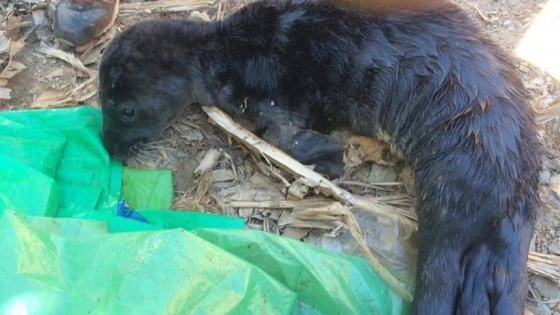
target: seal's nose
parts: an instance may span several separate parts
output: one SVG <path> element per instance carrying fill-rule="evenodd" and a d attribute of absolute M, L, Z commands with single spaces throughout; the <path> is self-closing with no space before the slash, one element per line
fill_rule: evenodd
<path fill-rule="evenodd" d="M 104 127 L 104 131 L 102 136 L 102 140 L 103 144 L 110 155 L 114 157 L 117 153 L 119 145 L 118 140 L 114 133 L 108 132 Z"/>

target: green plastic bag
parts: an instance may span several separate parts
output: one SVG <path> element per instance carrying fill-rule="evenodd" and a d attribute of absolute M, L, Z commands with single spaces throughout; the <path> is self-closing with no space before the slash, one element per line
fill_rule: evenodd
<path fill-rule="evenodd" d="M 35 128 L 31 128 L 0 116 L 0 152 L 26 165 L 32 167 L 50 177 L 54 177 L 59 162 L 66 144 L 66 139 L 51 134 L 45 133 Z"/>
<path fill-rule="evenodd" d="M 60 190 L 60 207 L 68 209 L 100 209 L 117 205 L 120 195 L 120 185 L 112 185 L 111 176 L 116 172 L 121 173 L 122 169 L 119 163 L 112 162 L 101 141 L 102 117 L 100 110 L 91 107 L 84 106 L 72 108 L 39 110 L 4 111 L 0 113 L 0 122 L 8 121 L 12 124 L 5 129 L 13 129 L 10 134 L 15 135 L 20 131 L 14 129 L 25 130 L 25 134 L 38 135 L 40 139 L 51 141 L 66 141 L 62 156 L 59 157 L 58 166 L 54 177 Z M 13 152 L 18 156 L 32 156 L 37 148 L 31 144 L 19 147 L 20 152 Z M 21 198 L 29 198 L 28 195 Z"/>
<path fill-rule="evenodd" d="M 406 307 L 371 271 L 363 259 L 324 251 L 316 247 L 260 231 L 204 229 L 196 231 L 196 236 L 182 229 L 115 234 L 109 233 L 105 224 L 77 219 L 33 218 L 7 211 L 0 219 L 0 278 L 5 279 L 0 289 L 0 312 L 7 312 L 17 307 L 38 307 L 38 314 L 181 314 L 189 313 L 208 314 L 406 314 Z"/>
<path fill-rule="evenodd" d="M 33 168 L 19 162 L 5 155 L 0 154 L 0 216 L 5 209 L 37 215 L 52 216 L 56 213 L 59 203 L 59 189 L 54 179 Z"/>
<path fill-rule="evenodd" d="M 181 229 L 146 232 L 108 234 L 101 226 L 76 219 L 55 219 L 49 218 L 28 220 L 25 216 L 7 212 L 0 218 L 0 274 L 2 280 L 0 290 L 0 310 L 2 314 L 25 310 L 29 314 L 263 314 L 291 314 L 297 295 L 260 269 Z"/>
<path fill-rule="evenodd" d="M 340 254 L 324 250 L 318 247 L 269 233 L 250 230 L 229 230 L 201 229 L 193 232 L 198 236 L 258 267 L 298 294 L 299 301 L 295 313 L 308 314 L 408 314 L 408 308 L 401 300 L 371 269 L 365 260 L 358 257 Z"/>
<path fill-rule="evenodd" d="M 122 197 L 132 209 L 167 209 L 171 208 L 174 193 L 173 186 L 172 172 L 168 170 L 150 170 L 142 169 L 124 168 L 122 174 Z"/>

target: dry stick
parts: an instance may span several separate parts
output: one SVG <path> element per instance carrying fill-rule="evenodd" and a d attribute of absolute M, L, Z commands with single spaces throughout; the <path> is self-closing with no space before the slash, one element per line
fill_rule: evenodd
<path fill-rule="evenodd" d="M 120 16 L 140 13 L 155 12 L 163 11 L 172 12 L 190 11 L 201 8 L 205 8 L 209 6 L 213 3 L 213 0 L 159 0 L 150 2 L 140 3 L 136 2 L 132 3 L 121 3 L 119 6 L 119 14 Z"/>
<path fill-rule="evenodd" d="M 485 22 L 489 24 L 493 23 L 492 22 L 476 5 L 474 7 L 481 19 Z"/>
<path fill-rule="evenodd" d="M 33 22 L 31 21 L 25 21 L 23 22 L 15 23 L 11 25 L 9 25 L 3 28 L 0 28 L 1 29 L 8 31 L 19 28 L 23 28 L 33 26 Z"/>
<path fill-rule="evenodd" d="M 341 186 L 356 186 L 358 187 L 369 188 L 384 191 L 394 191 L 394 189 L 392 188 L 386 187 L 391 185 L 385 185 L 385 187 L 384 187 L 376 183 L 376 184 L 365 183 L 353 181 L 338 181 L 337 184 Z M 398 183 L 399 185 L 402 183 Z"/>
<path fill-rule="evenodd" d="M 545 124 L 545 123 L 554 119 L 560 116 L 560 97 L 557 98 L 557 103 L 554 104 L 549 106 L 548 108 L 539 110 L 535 110 L 536 114 L 536 115 L 535 119 L 537 124 Z"/>
<path fill-rule="evenodd" d="M 229 134 L 233 135 L 237 140 L 271 160 L 283 168 L 290 172 L 307 179 L 315 184 L 325 192 L 332 194 L 338 200 L 346 203 L 371 209 L 377 214 L 385 216 L 391 215 L 382 211 L 380 206 L 360 196 L 356 196 L 337 186 L 322 176 L 297 161 L 282 151 L 270 145 L 242 127 L 231 119 L 227 114 L 215 107 L 211 107 L 203 106 L 202 108 L 213 122 Z M 379 262 L 371 253 L 368 248 L 362 245 L 366 243 L 361 234 L 356 233 L 355 237 L 358 243 L 362 252 L 374 270 L 389 286 L 393 290 L 406 302 L 412 301 L 412 295 L 403 288 L 399 283 Z M 354 224 L 355 220 L 347 220 L 349 224 Z M 353 217 L 352 213 L 349 217 Z"/>
<path fill-rule="evenodd" d="M 297 205 L 299 201 L 289 200 L 267 201 L 261 201 L 239 200 L 233 200 L 228 203 L 228 205 L 234 208 L 263 208 L 270 209 L 268 208 L 279 209 L 293 209 Z"/>
<path fill-rule="evenodd" d="M 408 302 L 412 302 L 412 295 L 399 285 L 397 281 L 387 270 L 371 252 L 365 240 L 362 236 L 359 226 L 353 213 L 348 211 L 343 215 L 346 220 L 346 224 L 349 226 L 349 230 L 357 242 L 359 246 L 360 250 L 367 260 L 372 267 L 377 273 L 404 301 Z M 391 283 L 388 279 L 391 279 L 391 281 L 395 281 L 395 283 Z"/>

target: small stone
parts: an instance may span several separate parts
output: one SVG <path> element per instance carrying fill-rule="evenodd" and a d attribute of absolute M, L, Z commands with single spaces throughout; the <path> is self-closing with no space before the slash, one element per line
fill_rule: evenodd
<path fill-rule="evenodd" d="M 395 182 L 397 179 L 397 175 L 393 170 L 392 168 L 376 164 L 372 164 L 370 173 L 368 178 L 368 182 L 375 184 L 376 183 L 380 183 Z"/>
<path fill-rule="evenodd" d="M 149 14 L 153 13 L 152 12 L 152 10 L 150 9 L 146 9 L 145 8 L 144 13 Z"/>
<path fill-rule="evenodd" d="M 200 22 L 207 22 L 211 20 L 206 12 L 193 11 L 189 16 L 187 19 L 191 21 Z"/>
<path fill-rule="evenodd" d="M 560 174 L 556 174 L 552 176 L 551 177 L 549 181 L 550 184 L 555 184 L 560 185 Z"/>
<path fill-rule="evenodd" d="M 503 26 L 507 26 L 511 24 L 513 22 L 511 20 L 507 20 L 503 22 Z"/>
<path fill-rule="evenodd" d="M 560 240 L 557 238 L 553 240 L 551 244 L 550 244 L 548 249 L 550 254 L 560 255 Z"/>
<path fill-rule="evenodd" d="M 551 177 L 551 173 L 550 171 L 545 169 L 540 174 L 540 182 L 543 184 L 548 184 L 550 181 Z"/>
<path fill-rule="evenodd" d="M 552 315 L 552 313 L 550 309 L 543 303 L 529 302 L 526 303 L 526 308 L 530 311 L 535 315 Z"/>

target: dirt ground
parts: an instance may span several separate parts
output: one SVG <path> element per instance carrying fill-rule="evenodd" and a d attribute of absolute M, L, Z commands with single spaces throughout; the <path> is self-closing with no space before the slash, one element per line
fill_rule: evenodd
<path fill-rule="evenodd" d="M 229 214 L 245 218 L 249 227 L 286 235 L 333 250 L 360 254 L 341 219 L 325 220 L 303 220 L 294 214 L 299 209 L 325 204 L 325 200 L 311 190 L 298 192 L 308 195 L 307 204 L 285 197 L 301 187 L 296 185 L 287 173 L 269 165 L 209 123 L 205 114 L 199 108 L 189 108 L 175 124 L 165 132 L 160 142 L 148 146 L 136 159 L 128 161 L 129 166 L 169 168 L 174 171 L 176 195 L 174 208 Z M 103 45 L 115 33 L 140 20 L 159 18 L 181 18 L 210 19 L 221 18 L 239 5 L 242 1 L 185 1 L 190 7 L 176 5 L 169 10 L 144 5 L 148 3 L 121 3 L 121 12 L 113 29 L 85 53 L 75 53 L 87 69 L 80 69 L 79 62 L 62 60 L 59 52 L 47 52 L 41 45 L 60 48 L 52 32 L 52 15 L 56 3 L 45 0 L 0 0 L 0 36 L 0 70 L 5 69 L 11 59 L 13 71 L 0 78 L 0 97 L 5 89 L 11 89 L 11 98 L 0 99 L 0 110 L 87 104 L 98 106 L 96 98 L 96 68 Z M 548 255 L 541 259 L 560 258 L 560 119 L 553 116 L 540 115 L 540 133 L 548 151 L 543 158 L 545 168 L 541 175 L 540 194 L 543 201 L 532 251 Z M 507 52 L 512 52 L 525 32 L 546 3 L 544 0 L 453 0 L 467 11 Z M 353 193 L 370 195 L 380 204 L 412 213 L 414 201 L 410 193 L 411 182 L 406 166 L 399 162 L 390 167 L 368 163 L 351 167 L 344 178 L 335 182 Z M 398 270 L 413 271 L 415 232 L 375 218 L 376 225 L 371 223 L 371 214 L 358 214 L 358 220 L 368 240 L 368 244 L 383 262 Z M 534 314 L 560 314 L 560 267 L 557 260 L 548 263 L 549 273 L 532 271 L 527 309 Z M 534 109 L 541 111 L 560 104 L 560 83 L 541 70 L 519 59 L 517 65 L 533 100 Z M 4 49 L 6 42 L 2 37 L 12 39 L 12 48 L 16 42 L 22 49 L 16 53 Z M 404 245 L 394 245 L 405 239 Z"/>

